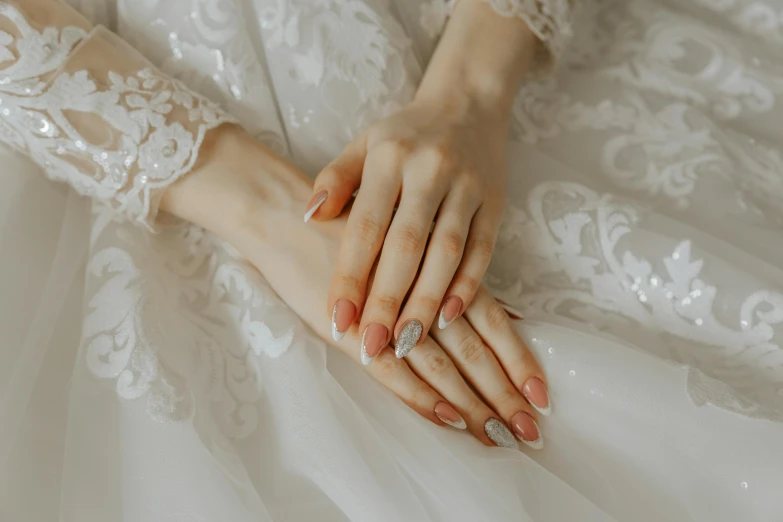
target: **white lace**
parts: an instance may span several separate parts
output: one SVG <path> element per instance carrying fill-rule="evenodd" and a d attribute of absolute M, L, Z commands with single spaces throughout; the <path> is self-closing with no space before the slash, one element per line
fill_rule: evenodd
<path fill-rule="evenodd" d="M 85 70 L 65 71 L 68 61 L 90 40 L 100 38 L 111 39 L 110 33 L 99 27 L 88 34 L 76 27 L 47 28 L 40 32 L 30 25 L 19 11 L 8 3 L 1 2 L 0 13 L 14 22 L 19 34 L 18 38 L 0 30 L 0 61 L 9 62 L 0 72 L 0 130 L 3 140 L 32 157 L 52 179 L 66 181 L 80 193 L 94 198 L 130 220 L 149 226 L 156 216 L 158 198 L 163 190 L 190 170 L 196 161 L 206 131 L 233 119 L 205 98 L 193 93 L 177 81 L 160 75 L 151 66 L 141 67 L 133 74 L 125 75 L 110 71 L 102 78 Z"/>
<path fill-rule="evenodd" d="M 546 51 L 545 56 L 537 61 L 536 67 L 543 67 L 547 62 L 556 61 L 562 54 L 572 34 L 571 23 L 571 8 L 572 0 L 483 0 L 492 6 L 495 11 L 503 17 L 512 18 L 520 18 L 525 21 L 531 30 L 540 40 Z M 438 34 L 445 23 L 448 13 L 459 0 L 431 0 L 422 4 L 420 22 L 432 34 Z"/>

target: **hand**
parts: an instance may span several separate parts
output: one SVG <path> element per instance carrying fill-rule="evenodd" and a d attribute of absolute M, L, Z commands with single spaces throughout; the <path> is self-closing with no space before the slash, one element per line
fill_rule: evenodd
<path fill-rule="evenodd" d="M 321 318 L 331 276 L 336 262 L 340 239 L 345 232 L 346 218 L 312 226 L 303 224 L 298 211 L 311 191 L 310 182 L 292 166 L 243 135 L 229 136 L 213 145 L 213 150 L 207 151 L 207 166 L 198 169 L 170 188 L 163 201 L 165 209 L 208 228 L 229 241 L 258 268 L 281 298 L 320 336 L 358 362 L 362 359 L 360 334 L 356 325 L 348 329 L 342 342 L 334 342 L 329 328 Z M 455 321 L 448 329 L 434 332 L 434 338 L 425 337 L 417 350 L 404 360 L 395 358 L 390 350 L 384 350 L 366 370 L 421 415 L 439 425 L 447 424 L 468 430 L 486 445 L 517 446 L 506 425 L 529 445 L 537 449 L 542 443 L 532 402 L 544 412 L 548 411 L 549 401 L 542 371 L 508 319 L 505 311 L 483 288 L 463 317 Z M 214 147 L 223 151 L 215 155 Z"/>
<path fill-rule="evenodd" d="M 513 94 L 532 58 L 536 40 L 523 21 L 503 19 L 482 1 L 466 0 L 458 4 L 414 100 L 399 112 L 374 125 L 344 150 L 316 179 L 313 196 L 305 211 L 305 220 L 326 221 L 340 215 L 358 187 L 359 192 L 352 206 L 328 300 L 336 340 L 357 320 L 367 340 L 367 354 L 373 358 L 394 336 L 398 358 L 407 355 L 436 320 L 443 329 L 467 309 L 477 292 L 492 255 L 505 204 L 506 177 L 505 150 Z"/>

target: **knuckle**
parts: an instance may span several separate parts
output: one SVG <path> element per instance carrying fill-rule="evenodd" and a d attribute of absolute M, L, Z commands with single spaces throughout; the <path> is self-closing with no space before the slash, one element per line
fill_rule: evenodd
<path fill-rule="evenodd" d="M 462 276 L 459 281 L 459 286 L 465 291 L 466 295 L 471 296 L 475 295 L 478 291 L 481 285 L 481 281 L 471 276 Z"/>
<path fill-rule="evenodd" d="M 447 256 L 454 258 L 460 258 L 463 254 L 465 242 L 465 237 L 457 230 L 452 229 L 446 231 L 441 242 L 441 248 Z"/>
<path fill-rule="evenodd" d="M 488 263 L 492 256 L 494 251 L 495 243 L 491 238 L 477 238 L 473 240 L 471 247 L 474 252 L 481 258 L 483 262 Z"/>
<path fill-rule="evenodd" d="M 424 296 L 417 299 L 416 302 L 417 313 L 424 317 L 434 317 L 439 310 L 442 301 L 443 300 L 428 296 Z"/>
<path fill-rule="evenodd" d="M 386 313 L 396 313 L 398 310 L 400 305 L 400 301 L 397 297 L 386 294 L 382 294 L 377 296 L 373 297 L 373 305 L 381 310 Z"/>
<path fill-rule="evenodd" d="M 377 371 L 380 376 L 387 378 L 393 378 L 398 375 L 402 368 L 403 361 L 401 361 L 395 357 L 391 356 L 378 356 L 370 367 Z"/>
<path fill-rule="evenodd" d="M 382 231 L 382 228 L 380 224 L 373 216 L 367 214 L 360 217 L 354 225 L 354 232 L 359 239 L 365 242 L 370 242 L 368 241 L 376 242 L 378 237 Z"/>
<path fill-rule="evenodd" d="M 340 274 L 337 278 L 338 287 L 343 291 L 349 291 L 355 293 L 359 291 L 362 286 L 362 282 L 356 277 L 351 275 L 344 274 Z"/>
<path fill-rule="evenodd" d="M 439 354 L 428 354 L 424 360 L 425 365 L 429 373 L 434 376 L 441 376 L 450 370 L 451 366 L 451 362 L 445 355 Z"/>
<path fill-rule="evenodd" d="M 493 329 L 501 329 L 508 325 L 508 316 L 505 310 L 500 306 L 495 303 L 491 303 L 486 309 L 485 314 L 485 319 L 489 327 Z"/>
<path fill-rule="evenodd" d="M 403 224 L 397 234 L 396 244 L 399 252 L 403 254 L 413 254 L 419 252 L 423 245 L 423 239 L 422 235 L 416 226 L 411 224 Z"/>
<path fill-rule="evenodd" d="M 412 389 L 409 400 L 414 406 L 422 407 L 422 409 L 427 409 L 426 407 L 430 397 L 430 391 L 428 387 L 423 383 L 419 383 Z"/>
<path fill-rule="evenodd" d="M 480 362 L 486 355 L 486 351 L 487 349 L 481 339 L 475 335 L 469 335 L 460 341 L 458 348 L 461 357 L 466 363 L 473 364 Z"/>
<path fill-rule="evenodd" d="M 510 410 L 511 409 L 516 409 L 516 403 L 523 401 L 518 391 L 515 390 L 509 386 L 505 386 L 497 392 L 493 398 L 493 402 L 498 405 L 504 405 L 511 406 Z"/>

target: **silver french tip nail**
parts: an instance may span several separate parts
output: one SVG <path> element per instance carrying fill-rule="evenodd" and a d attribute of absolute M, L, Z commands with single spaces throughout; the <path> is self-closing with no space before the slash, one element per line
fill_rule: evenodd
<path fill-rule="evenodd" d="M 467 425 L 463 418 L 457 422 L 451 421 L 440 416 L 436 412 L 435 414 L 437 418 L 446 424 L 460 430 L 464 430 L 467 429 Z"/>
<path fill-rule="evenodd" d="M 541 414 L 545 416 L 550 416 L 552 412 L 552 408 L 551 403 L 545 408 L 541 408 L 537 406 L 531 402 L 529 402 L 531 406 L 535 409 Z"/>
<path fill-rule="evenodd" d="M 539 450 L 543 449 L 544 445 L 543 438 L 539 436 L 538 440 L 532 441 L 528 441 L 523 439 L 519 437 L 518 438 L 520 441 L 529 447 L 535 450 Z"/>
<path fill-rule="evenodd" d="M 404 358 L 417 344 L 422 334 L 423 326 L 417 319 L 412 319 L 405 323 L 405 325 L 399 335 L 395 348 L 395 353 L 397 358 Z"/>
<path fill-rule="evenodd" d="M 438 328 L 442 330 L 446 328 L 450 323 L 449 321 L 446 321 L 444 314 L 444 310 L 442 306 L 439 316 L 438 321 Z"/>
<path fill-rule="evenodd" d="M 332 336 L 335 342 L 340 341 L 344 336 L 346 332 L 341 332 L 337 329 L 336 320 L 337 306 L 336 304 L 333 310 L 331 322 Z"/>
<path fill-rule="evenodd" d="M 366 366 L 370 365 L 373 362 L 374 358 L 369 356 L 366 351 L 365 341 L 365 337 L 367 330 L 366 328 L 362 336 L 361 345 L 361 349 L 360 353 L 362 364 Z"/>
<path fill-rule="evenodd" d="M 321 197 L 319 197 L 316 203 L 305 213 L 304 218 L 304 222 L 307 223 L 314 214 L 323 203 L 324 203 L 328 196 L 328 193 L 324 193 Z"/>
<path fill-rule="evenodd" d="M 514 436 L 504 423 L 495 418 L 490 418 L 485 424 L 484 428 L 487 435 L 497 446 L 512 449 L 519 449 L 519 447 Z"/>

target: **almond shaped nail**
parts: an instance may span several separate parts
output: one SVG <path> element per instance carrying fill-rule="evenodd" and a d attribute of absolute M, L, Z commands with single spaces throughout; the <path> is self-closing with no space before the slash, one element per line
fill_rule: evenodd
<path fill-rule="evenodd" d="M 450 323 L 454 321 L 461 311 L 463 304 L 461 298 L 454 296 L 450 296 L 445 302 L 442 307 L 439 315 L 438 324 L 439 329 L 445 329 Z"/>
<path fill-rule="evenodd" d="M 306 212 L 304 216 L 304 222 L 307 223 L 318 209 L 326 200 L 328 196 L 328 191 L 321 191 L 313 196 L 313 197 L 308 205 Z"/>
<path fill-rule="evenodd" d="M 537 424 L 533 418 L 528 414 L 524 412 L 519 412 L 511 418 L 511 424 L 518 439 L 530 448 L 537 450 L 543 449 L 544 443 Z"/>
<path fill-rule="evenodd" d="M 434 412 L 437 418 L 448 425 L 461 430 L 465 430 L 467 426 L 466 422 L 452 406 L 444 402 L 440 402 L 434 407 Z"/>
<path fill-rule="evenodd" d="M 546 386 L 544 384 L 538 377 L 532 377 L 527 380 L 523 386 L 522 393 L 531 405 L 540 413 L 545 416 L 549 416 L 552 411 L 551 403 Z"/>
<path fill-rule="evenodd" d="M 486 421 L 484 428 L 487 435 L 497 446 L 512 449 L 519 449 L 519 447 L 514 436 L 502 421 L 495 418 L 491 418 Z"/>

